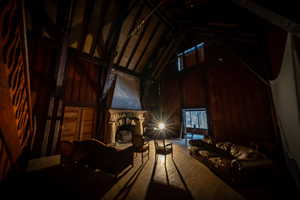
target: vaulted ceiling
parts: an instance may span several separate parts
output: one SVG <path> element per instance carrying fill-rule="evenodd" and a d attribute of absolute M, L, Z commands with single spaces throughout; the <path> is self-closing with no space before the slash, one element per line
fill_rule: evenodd
<path fill-rule="evenodd" d="M 75 49 L 88 57 L 103 60 L 107 59 L 107 52 L 109 48 L 113 48 L 113 63 L 115 67 L 126 72 L 138 75 L 147 75 L 152 78 L 158 78 L 160 73 L 179 49 L 190 47 L 190 45 L 204 41 L 210 41 L 219 38 L 232 42 L 237 42 L 242 44 L 249 43 L 256 43 L 259 39 L 260 30 L 263 26 L 258 17 L 237 5 L 234 0 L 133 0 L 129 1 L 119 0 L 67 0 L 63 1 L 59 0 L 30 0 L 28 5 L 31 21 L 32 32 L 42 34 L 47 37 L 55 40 L 59 40 L 63 25 L 66 18 L 67 9 L 72 8 L 69 46 Z M 252 2 L 256 2 L 268 5 L 262 0 L 256 0 Z M 111 47 L 113 37 L 117 37 L 116 42 Z M 116 29 L 117 25 L 121 28 Z"/>

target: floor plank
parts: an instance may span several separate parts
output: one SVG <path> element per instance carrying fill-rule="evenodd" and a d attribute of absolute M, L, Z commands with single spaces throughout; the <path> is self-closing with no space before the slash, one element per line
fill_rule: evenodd
<path fill-rule="evenodd" d="M 166 159 L 166 166 L 164 157 L 160 154 L 158 157 L 157 163 L 155 163 L 154 146 L 153 142 L 150 142 L 150 159 L 142 164 L 140 155 L 135 157 L 134 166 L 132 169 L 119 180 L 103 198 L 104 199 L 124 199 L 128 200 L 143 199 L 170 199 L 188 199 L 215 200 L 220 199 L 241 200 L 244 198 L 236 192 L 215 175 L 205 166 L 191 157 L 182 143 L 182 141 L 169 141 L 174 143 L 174 158 L 173 160 L 169 154 Z"/>

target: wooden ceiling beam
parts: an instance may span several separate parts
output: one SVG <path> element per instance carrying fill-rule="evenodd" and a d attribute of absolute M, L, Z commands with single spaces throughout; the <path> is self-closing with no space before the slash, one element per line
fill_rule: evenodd
<path fill-rule="evenodd" d="M 170 48 L 166 55 L 165 54 L 164 61 L 162 61 L 160 65 L 157 65 L 157 69 L 156 67 L 154 74 L 153 72 L 152 76 L 155 80 L 157 76 L 162 70 L 163 65 L 164 67 L 164 63 L 169 62 L 170 58 L 170 54 L 171 55 L 177 50 L 174 48 Z M 173 47 L 176 45 L 174 44 L 173 43 L 171 47 Z"/>
<path fill-rule="evenodd" d="M 159 9 L 159 8 L 155 10 L 154 13 L 162 23 L 163 23 L 172 30 L 176 29 L 174 28 L 174 24 L 173 26 L 172 23 L 171 24 L 169 19 L 167 19 L 167 17 L 163 15 Z M 155 7 L 152 2 L 151 2 L 148 0 L 144 0 L 144 2 L 149 8 L 151 10 L 155 9 Z"/>
<path fill-rule="evenodd" d="M 108 9 L 107 8 L 109 4 L 109 1 L 103 0 L 102 3 L 100 11 L 100 15 L 99 20 L 98 18 L 99 24 L 95 35 L 95 39 L 90 50 L 90 53 L 88 53 L 92 56 L 94 55 L 97 45 L 103 54 L 102 56 L 105 55 L 105 51 L 102 36 L 102 30 L 104 23 L 104 19 L 106 15 Z M 99 40 L 100 38 L 100 43 L 101 45 L 99 46 Z"/>
<path fill-rule="evenodd" d="M 78 57 L 92 63 L 97 65 L 101 67 L 105 67 L 107 65 L 107 61 L 104 59 L 99 59 L 101 58 L 94 57 L 89 54 L 82 52 L 78 51 L 77 49 L 71 48 L 70 47 L 70 51 L 73 56 Z M 141 77 L 141 74 L 137 73 L 136 73 L 121 66 L 115 65 L 117 64 L 113 64 L 112 68 L 115 70 L 131 75 L 138 77 Z"/>
<path fill-rule="evenodd" d="M 147 50 L 149 46 L 156 34 L 157 33 L 161 23 L 158 21 L 155 27 L 148 40 L 138 60 L 133 70 L 134 71 L 136 71 L 137 70 L 140 63 L 145 54 L 145 53 Z"/>
<path fill-rule="evenodd" d="M 146 31 L 149 27 L 149 24 L 152 18 L 152 15 L 146 22 L 144 25 L 143 29 L 142 27 L 142 32 L 140 33 L 137 41 L 134 47 L 128 60 L 126 64 L 126 68 L 128 68 L 131 62 L 133 57 L 135 54 L 137 49 L 140 44 L 141 41 L 144 37 L 144 35 Z"/>
<path fill-rule="evenodd" d="M 250 0 L 231 0 L 233 3 L 239 6 L 248 10 L 258 16 L 266 20 L 270 23 L 272 24 L 280 27 L 288 32 L 299 34 L 300 32 L 300 25 L 287 18 L 280 15 L 276 13 L 271 10 L 259 5 L 256 3 Z"/>
<path fill-rule="evenodd" d="M 173 39 L 169 44 L 163 54 L 158 60 L 158 62 L 156 66 L 156 67 L 152 73 L 153 78 L 154 76 L 157 72 L 159 69 L 161 65 L 161 64 L 169 54 L 172 50 L 172 48 L 174 45 L 176 41 L 174 37 Z"/>
<path fill-rule="evenodd" d="M 164 48 L 164 49 L 163 53 L 167 48 L 169 46 L 165 43 L 164 45 L 161 45 L 162 42 L 165 42 L 163 41 L 166 35 L 170 35 L 172 31 L 170 29 L 169 31 L 161 36 L 160 41 L 159 41 L 154 49 L 154 50 L 151 55 L 148 59 L 142 73 L 143 75 L 146 70 L 147 72 L 147 65 L 149 65 L 151 61 L 152 63 L 159 60 L 162 55 L 162 53 L 158 55 L 157 55 L 160 51 L 159 52 L 160 47 L 161 49 Z"/>
<path fill-rule="evenodd" d="M 140 6 L 140 7 L 133 20 L 131 26 L 129 30 L 129 35 L 132 32 L 137 24 L 138 23 L 136 23 L 141 16 L 142 12 L 144 8 L 144 6 Z M 123 56 L 127 46 L 129 42 L 132 37 L 130 37 L 128 36 L 121 49 L 121 51 L 118 57 L 116 64 L 119 65 L 121 60 Z"/>
<path fill-rule="evenodd" d="M 171 59 L 172 61 L 172 55 L 173 57 L 182 40 L 178 41 L 180 42 L 177 41 L 177 43 L 174 43 L 174 48 L 170 50 L 169 54 L 167 55 L 164 63 L 162 64 L 161 65 L 158 69 L 155 75 L 154 74 L 154 79 L 158 79 L 161 73 L 168 64 L 168 62 L 169 64 Z"/>
<path fill-rule="evenodd" d="M 105 49 L 107 52 L 107 54 L 115 53 L 113 52 L 111 52 L 115 47 L 117 44 L 116 45 L 112 44 L 119 41 L 113 41 L 115 40 L 114 36 L 117 35 L 118 39 L 122 27 L 126 19 L 133 9 L 137 4 L 139 1 L 140 0 L 135 0 L 133 4 L 130 6 L 126 12 L 123 17 L 117 16 L 115 21 L 110 28 L 109 33 L 108 31 L 108 36 L 111 36 L 109 37 L 108 38 L 106 42 L 105 40 Z M 116 33 L 116 30 L 118 30 L 118 33 Z M 114 27 L 118 27 L 117 29 Z"/>
<path fill-rule="evenodd" d="M 258 33 L 257 34 L 257 30 L 247 31 L 245 31 L 241 29 L 234 29 L 220 28 L 205 26 L 191 26 L 190 29 L 194 31 L 197 31 L 209 33 L 228 33 L 232 34 L 241 35 L 249 37 L 257 37 Z"/>
<path fill-rule="evenodd" d="M 83 25 L 83 30 L 80 41 L 78 49 L 83 50 L 86 39 L 89 29 L 89 25 L 91 18 L 93 10 L 95 6 L 95 0 L 88 0 L 86 3 L 86 7 L 84 12 Z"/>

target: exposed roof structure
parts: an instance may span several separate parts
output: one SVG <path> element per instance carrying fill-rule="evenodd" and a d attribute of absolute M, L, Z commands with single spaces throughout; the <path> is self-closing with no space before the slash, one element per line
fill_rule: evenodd
<path fill-rule="evenodd" d="M 171 186 L 169 179 L 180 187 L 168 199 L 219 199 L 223 197 L 228 199 L 241 193 L 245 198 L 252 197 L 272 198 L 297 193 L 295 186 L 300 188 L 299 172 L 300 160 L 299 132 L 300 62 L 300 23 L 296 2 L 277 2 L 266 0 L 0 0 L 0 183 L 7 183 L 11 191 L 5 190 L 10 194 L 40 198 L 39 193 L 60 196 L 60 192 L 74 199 L 88 199 L 95 195 L 95 199 L 137 199 L 157 199 L 152 193 L 163 199 L 163 188 Z M 164 169 L 160 159 L 149 158 L 150 147 L 158 153 L 156 142 L 152 143 L 151 139 L 172 142 L 176 145 L 174 168 L 169 166 L 171 159 L 164 159 Z M 152 186 L 160 176 L 167 180 L 151 192 Z M 228 191 L 224 185 L 217 182 L 218 176 L 238 193 Z M 179 197 L 183 184 L 189 197 Z M 208 169 L 199 166 L 192 157 L 204 162 Z M 149 161 L 147 167 L 143 156 L 144 150 L 148 152 Z M 141 166 L 138 158 L 133 153 L 142 153 Z M 215 175 L 207 176 L 209 168 Z M 208 164 L 201 156 L 213 162 Z M 172 143 L 163 147 L 170 146 L 173 155 Z"/>
<path fill-rule="evenodd" d="M 69 46 L 91 58 L 106 60 L 109 48 L 112 52 L 114 66 L 119 69 L 137 75 L 147 75 L 157 79 L 161 71 L 180 47 L 190 47 L 191 43 L 221 40 L 239 45 L 255 45 L 259 42 L 260 33 L 265 25 L 262 19 L 277 23 L 276 17 L 290 22 L 289 18 L 296 21 L 295 15 L 280 10 L 283 15 L 277 14 L 270 9 L 278 11 L 276 4 L 269 5 L 264 1 L 241 1 L 235 0 L 231 1 L 209 0 L 143 0 L 121 1 L 115 0 L 111 1 L 91 0 L 59 1 L 47 0 L 43 1 L 30 1 L 28 5 L 32 21 L 32 30 L 39 32 L 52 39 L 59 40 L 61 29 L 66 18 L 66 10 L 72 8 L 70 16 L 71 21 Z"/>

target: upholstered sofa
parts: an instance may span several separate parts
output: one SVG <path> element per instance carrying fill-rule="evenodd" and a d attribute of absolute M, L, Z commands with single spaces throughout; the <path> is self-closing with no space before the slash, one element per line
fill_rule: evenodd
<path fill-rule="evenodd" d="M 268 158 L 265 154 L 259 151 L 253 147 L 248 147 L 231 143 L 232 142 L 223 142 L 213 143 L 211 139 L 207 138 L 201 140 L 191 140 L 189 150 L 192 156 L 199 160 L 205 164 L 214 172 L 219 176 L 225 180 L 232 184 L 249 184 L 257 181 L 264 177 L 268 176 L 270 174 L 272 167 L 272 160 Z"/>
<path fill-rule="evenodd" d="M 117 176 L 120 173 L 126 168 L 131 165 L 133 165 L 133 144 L 126 144 L 117 146 L 107 145 L 98 140 L 94 139 L 88 139 L 90 140 L 78 141 L 74 141 L 72 144 L 68 143 L 62 144 L 62 158 L 63 162 L 70 163 L 78 163 L 94 169 L 99 169 L 104 172 L 112 174 Z"/>

